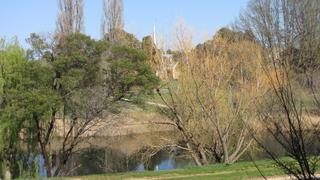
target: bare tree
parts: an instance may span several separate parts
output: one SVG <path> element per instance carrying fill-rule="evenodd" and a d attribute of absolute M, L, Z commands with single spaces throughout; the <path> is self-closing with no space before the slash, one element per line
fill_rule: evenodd
<path fill-rule="evenodd" d="M 101 20 L 101 29 L 102 37 L 104 37 L 108 32 L 108 37 L 111 42 L 116 42 L 118 37 L 117 37 L 122 31 L 124 26 L 123 17 L 123 1 L 121 0 L 103 0 L 103 12 Z"/>
<path fill-rule="evenodd" d="M 273 74 L 267 73 L 268 78 L 273 90 L 269 98 L 267 105 L 262 108 L 260 112 L 260 119 L 269 135 L 284 149 L 286 155 L 293 159 L 294 163 L 282 159 L 263 144 L 259 138 L 255 137 L 256 140 L 284 172 L 298 179 L 314 179 L 316 167 L 318 161 L 317 156 L 311 149 L 317 149 L 316 145 L 319 138 L 318 129 L 319 122 L 314 122 L 310 121 L 310 114 L 298 90 L 309 92 L 298 80 L 301 75 L 308 75 L 311 79 L 313 73 L 318 71 L 319 63 L 319 41 L 320 33 L 319 29 L 320 5 L 319 1 L 313 0 L 297 1 L 299 0 L 254 0 L 249 3 L 248 9 L 240 16 L 241 26 L 244 30 L 250 30 L 263 47 L 265 52 L 263 57 L 265 63 L 271 63 L 270 67 L 266 66 L 265 69 L 272 69 Z"/>
<path fill-rule="evenodd" d="M 159 88 L 158 92 L 163 101 L 167 105 L 167 109 L 163 109 L 172 121 L 162 123 L 173 124 L 184 139 L 178 144 L 173 145 L 189 153 L 198 166 L 205 165 L 211 162 L 221 162 L 227 164 L 231 164 L 238 160 L 248 149 L 252 144 L 253 140 L 250 135 L 248 125 L 254 125 L 256 117 L 254 104 L 262 98 L 268 88 L 262 75 L 261 60 L 261 49 L 259 45 L 253 42 L 245 40 L 232 42 L 218 35 L 214 39 L 212 46 L 216 53 L 207 54 L 204 51 L 191 49 L 189 35 L 182 30 L 177 36 L 179 48 L 182 53 L 182 57 L 180 65 L 180 75 L 178 81 L 169 83 L 168 86 L 168 94 L 163 93 Z"/>
<path fill-rule="evenodd" d="M 57 23 L 57 28 L 58 34 L 63 35 L 69 35 L 73 33 L 79 33 L 84 31 L 84 27 L 83 0 L 60 0 L 58 1 L 59 5 L 59 9 Z"/>

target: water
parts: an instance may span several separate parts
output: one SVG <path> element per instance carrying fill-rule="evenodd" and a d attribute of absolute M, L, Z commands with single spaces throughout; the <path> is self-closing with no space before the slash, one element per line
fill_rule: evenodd
<path fill-rule="evenodd" d="M 152 170 L 156 171 L 173 169 L 189 167 L 194 165 L 192 160 L 184 156 L 179 156 L 174 153 L 172 153 L 165 151 L 161 151 L 148 160 L 143 160 L 139 154 L 130 156 L 111 149 L 86 149 L 74 155 L 68 165 L 68 169 L 71 170 L 68 175 L 79 175 L 98 174 L 103 173 L 118 172 L 139 171 Z"/>
<path fill-rule="evenodd" d="M 88 139 L 86 143 L 82 143 L 77 151 L 69 160 L 65 170 L 67 176 L 74 176 L 115 172 L 144 171 L 158 171 L 190 167 L 195 165 L 192 159 L 178 151 L 169 151 L 165 150 L 157 152 L 151 157 L 149 157 L 150 153 L 144 152 L 145 148 L 151 145 L 159 145 L 164 142 L 158 137 L 173 137 L 176 135 L 171 132 L 158 132 L 156 133 L 147 133 L 123 136 L 107 137 L 97 137 Z M 41 166 L 40 171 L 40 176 L 45 178 L 46 173 L 43 167 L 43 161 L 40 157 L 40 161 Z"/>
<path fill-rule="evenodd" d="M 67 176 L 72 176 L 118 172 L 141 171 L 149 170 L 154 171 L 168 170 L 173 169 L 190 167 L 195 165 L 192 159 L 177 150 L 173 151 L 168 151 L 164 150 L 156 153 L 151 157 L 149 157 L 150 153 L 143 153 L 144 148 L 151 145 L 164 143 L 159 137 L 177 137 L 174 133 L 170 132 L 166 133 L 162 132 L 157 133 L 149 133 L 133 135 L 110 137 L 97 137 L 88 139 L 86 143 L 82 143 L 77 151 L 69 160 L 65 170 Z M 265 137 L 264 144 L 271 150 L 281 156 L 285 155 L 285 153 L 279 144 L 275 142 L 272 137 Z M 46 173 L 43 164 L 43 160 L 40 155 L 35 158 L 41 165 L 39 171 L 41 177 L 45 177 Z M 262 151 L 258 152 L 254 155 L 256 159 L 268 158 L 268 156 Z M 245 154 L 240 160 L 250 160 Z M 319 146 L 312 145 L 312 147 L 320 147 L 320 143 Z M 318 144 L 319 142 L 311 141 Z"/>

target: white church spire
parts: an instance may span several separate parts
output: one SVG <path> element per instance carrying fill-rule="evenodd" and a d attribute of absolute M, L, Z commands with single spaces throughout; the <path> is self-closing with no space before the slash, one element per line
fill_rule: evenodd
<path fill-rule="evenodd" d="M 154 22 L 153 33 L 153 40 L 155 45 L 157 46 L 156 32 L 156 26 Z"/>

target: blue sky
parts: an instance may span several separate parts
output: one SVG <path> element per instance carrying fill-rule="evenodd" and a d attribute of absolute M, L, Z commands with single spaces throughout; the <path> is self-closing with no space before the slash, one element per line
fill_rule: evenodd
<path fill-rule="evenodd" d="M 156 25 L 157 32 L 165 35 L 169 35 L 177 21 L 181 19 L 188 24 L 195 28 L 199 34 L 207 34 L 211 36 L 216 30 L 233 22 L 238 16 L 240 11 L 246 7 L 248 0 L 124 0 L 125 29 L 129 32 L 133 33 L 140 39 L 144 36 L 152 33 L 153 25 Z M 0 0 L 0 37 L 9 37 L 17 36 L 22 45 L 26 46 L 25 40 L 31 32 L 42 33 L 53 32 L 55 28 L 57 9 L 57 0 Z M 84 0 L 85 8 L 84 7 L 85 19 L 85 33 L 94 38 L 100 38 L 100 21 L 102 9 L 102 0 Z"/>

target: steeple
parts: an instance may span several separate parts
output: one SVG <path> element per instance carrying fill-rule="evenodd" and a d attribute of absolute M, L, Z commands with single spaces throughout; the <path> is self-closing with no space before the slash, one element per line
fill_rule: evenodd
<path fill-rule="evenodd" d="M 157 46 L 156 32 L 156 27 L 154 23 L 153 32 L 153 40 L 155 45 Z"/>

